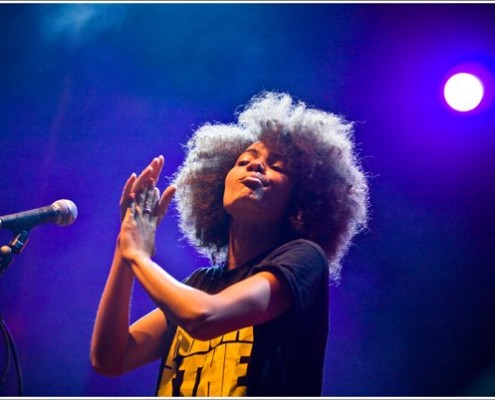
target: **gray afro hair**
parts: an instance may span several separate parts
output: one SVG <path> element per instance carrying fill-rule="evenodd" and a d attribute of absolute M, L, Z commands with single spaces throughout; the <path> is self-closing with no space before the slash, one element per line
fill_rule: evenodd
<path fill-rule="evenodd" d="M 347 251 L 353 237 L 366 226 L 368 215 L 368 188 L 366 176 L 355 153 L 353 138 L 353 125 L 337 115 L 309 107 L 302 101 L 296 101 L 287 93 L 264 92 L 252 98 L 245 108 L 237 113 L 237 123 L 227 124 L 205 124 L 195 131 L 185 146 L 186 152 L 185 160 L 174 176 L 172 183 L 177 186 L 175 202 L 179 216 L 179 227 L 192 245 L 202 254 L 217 262 L 225 260 L 228 241 L 229 217 L 223 208 L 223 197 L 225 177 L 241 153 L 254 142 L 261 141 L 274 145 L 285 154 L 288 160 L 288 172 L 295 184 L 291 200 L 291 224 L 297 237 L 314 241 L 324 249 L 328 257 L 331 278 L 337 280 L 340 274 L 341 260 Z"/>

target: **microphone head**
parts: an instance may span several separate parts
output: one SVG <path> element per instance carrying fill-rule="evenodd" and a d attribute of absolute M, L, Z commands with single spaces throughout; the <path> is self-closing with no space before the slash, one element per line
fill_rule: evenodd
<path fill-rule="evenodd" d="M 60 199 L 51 204 L 57 211 L 57 220 L 54 222 L 58 225 L 62 226 L 66 226 L 72 224 L 76 220 L 78 213 L 77 206 L 70 200 L 64 199 Z"/>

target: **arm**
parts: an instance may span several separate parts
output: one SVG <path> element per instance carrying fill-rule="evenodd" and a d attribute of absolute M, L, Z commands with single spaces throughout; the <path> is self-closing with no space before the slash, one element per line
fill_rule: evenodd
<path fill-rule="evenodd" d="M 145 200 L 142 206 L 137 202 L 129 202 L 121 228 L 120 236 L 121 240 L 120 245 L 122 256 L 128 261 L 135 276 L 152 299 L 168 318 L 184 328 L 194 337 L 205 340 L 239 328 L 268 321 L 288 310 L 292 304 L 292 299 L 288 289 L 271 272 L 261 272 L 224 290 L 214 296 L 180 283 L 152 261 L 151 256 L 153 252 L 156 228 L 167 209 L 175 190 L 172 186 L 167 188 L 152 213 L 144 211 L 153 205 L 154 182 L 151 180 L 145 191 Z"/>
<path fill-rule="evenodd" d="M 155 310 L 129 326 L 129 312 L 133 278 L 132 271 L 116 250 L 110 273 L 100 302 L 94 327 L 91 345 L 91 360 L 94 370 L 106 375 L 116 376 L 158 359 L 162 353 L 161 344 L 163 335 L 166 331 L 167 327 L 165 316 L 160 310 Z"/>
<path fill-rule="evenodd" d="M 178 282 L 149 258 L 143 257 L 136 257 L 131 260 L 131 265 L 135 275 L 152 299 L 168 317 L 186 330 L 193 337 L 203 340 L 207 340 L 242 327 L 263 323 L 273 319 L 289 309 L 293 303 L 288 290 L 272 273 L 264 271 L 235 284 L 215 295 L 211 295 Z"/>
<path fill-rule="evenodd" d="M 101 299 L 97 314 L 92 337 L 90 354 L 93 367 L 99 372 L 108 375 L 118 375 L 159 358 L 161 354 L 161 339 L 167 328 L 166 319 L 161 310 L 156 310 L 147 315 L 129 327 L 129 312 L 134 276 L 127 261 L 123 259 L 120 247 L 120 238 L 119 236 L 109 275 Z M 133 173 L 126 183 L 119 203 L 123 215 L 135 192 L 141 190 L 142 185 L 150 179 L 157 179 L 163 165 L 163 158 L 159 157 L 153 160 L 138 178 Z"/>

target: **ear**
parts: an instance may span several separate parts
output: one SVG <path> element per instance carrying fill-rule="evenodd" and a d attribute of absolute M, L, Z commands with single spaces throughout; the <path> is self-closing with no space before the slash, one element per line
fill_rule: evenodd
<path fill-rule="evenodd" d="M 303 212 L 301 208 L 297 207 L 297 209 L 292 213 L 291 214 L 289 218 L 290 219 L 290 223 L 294 230 L 298 233 L 302 233 L 303 231 L 304 223 Z"/>

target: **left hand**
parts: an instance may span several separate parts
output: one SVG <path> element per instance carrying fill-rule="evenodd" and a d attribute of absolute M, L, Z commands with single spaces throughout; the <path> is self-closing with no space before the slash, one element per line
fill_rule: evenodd
<path fill-rule="evenodd" d="M 122 224 L 119 236 L 119 247 L 123 257 L 126 259 L 131 260 L 137 257 L 152 257 L 156 251 L 155 242 L 155 236 L 157 228 L 167 211 L 169 205 L 175 192 L 175 186 L 169 186 L 160 197 L 160 190 L 155 186 L 164 164 L 164 160 L 163 155 L 155 158 L 143 171 L 138 177 L 133 173 L 125 184 L 120 204 L 122 219 Z"/>
<path fill-rule="evenodd" d="M 124 186 L 121 198 L 119 203 L 121 214 L 121 220 L 123 220 L 127 209 L 133 200 L 134 202 L 137 196 L 143 193 L 146 187 L 149 185 L 150 179 L 154 180 L 155 185 L 157 184 L 164 164 L 164 157 L 161 155 L 154 158 L 148 166 L 143 170 L 139 176 L 134 173 L 131 174 Z"/>
<path fill-rule="evenodd" d="M 153 211 L 159 197 L 159 191 L 154 185 L 154 181 L 151 179 L 148 185 L 139 195 L 135 201 L 131 201 L 124 216 L 121 227 L 119 244 L 121 253 L 124 258 L 130 261 L 138 257 L 150 257 L 154 255 L 156 250 L 155 245 L 155 236 L 158 223 L 158 217 Z"/>

